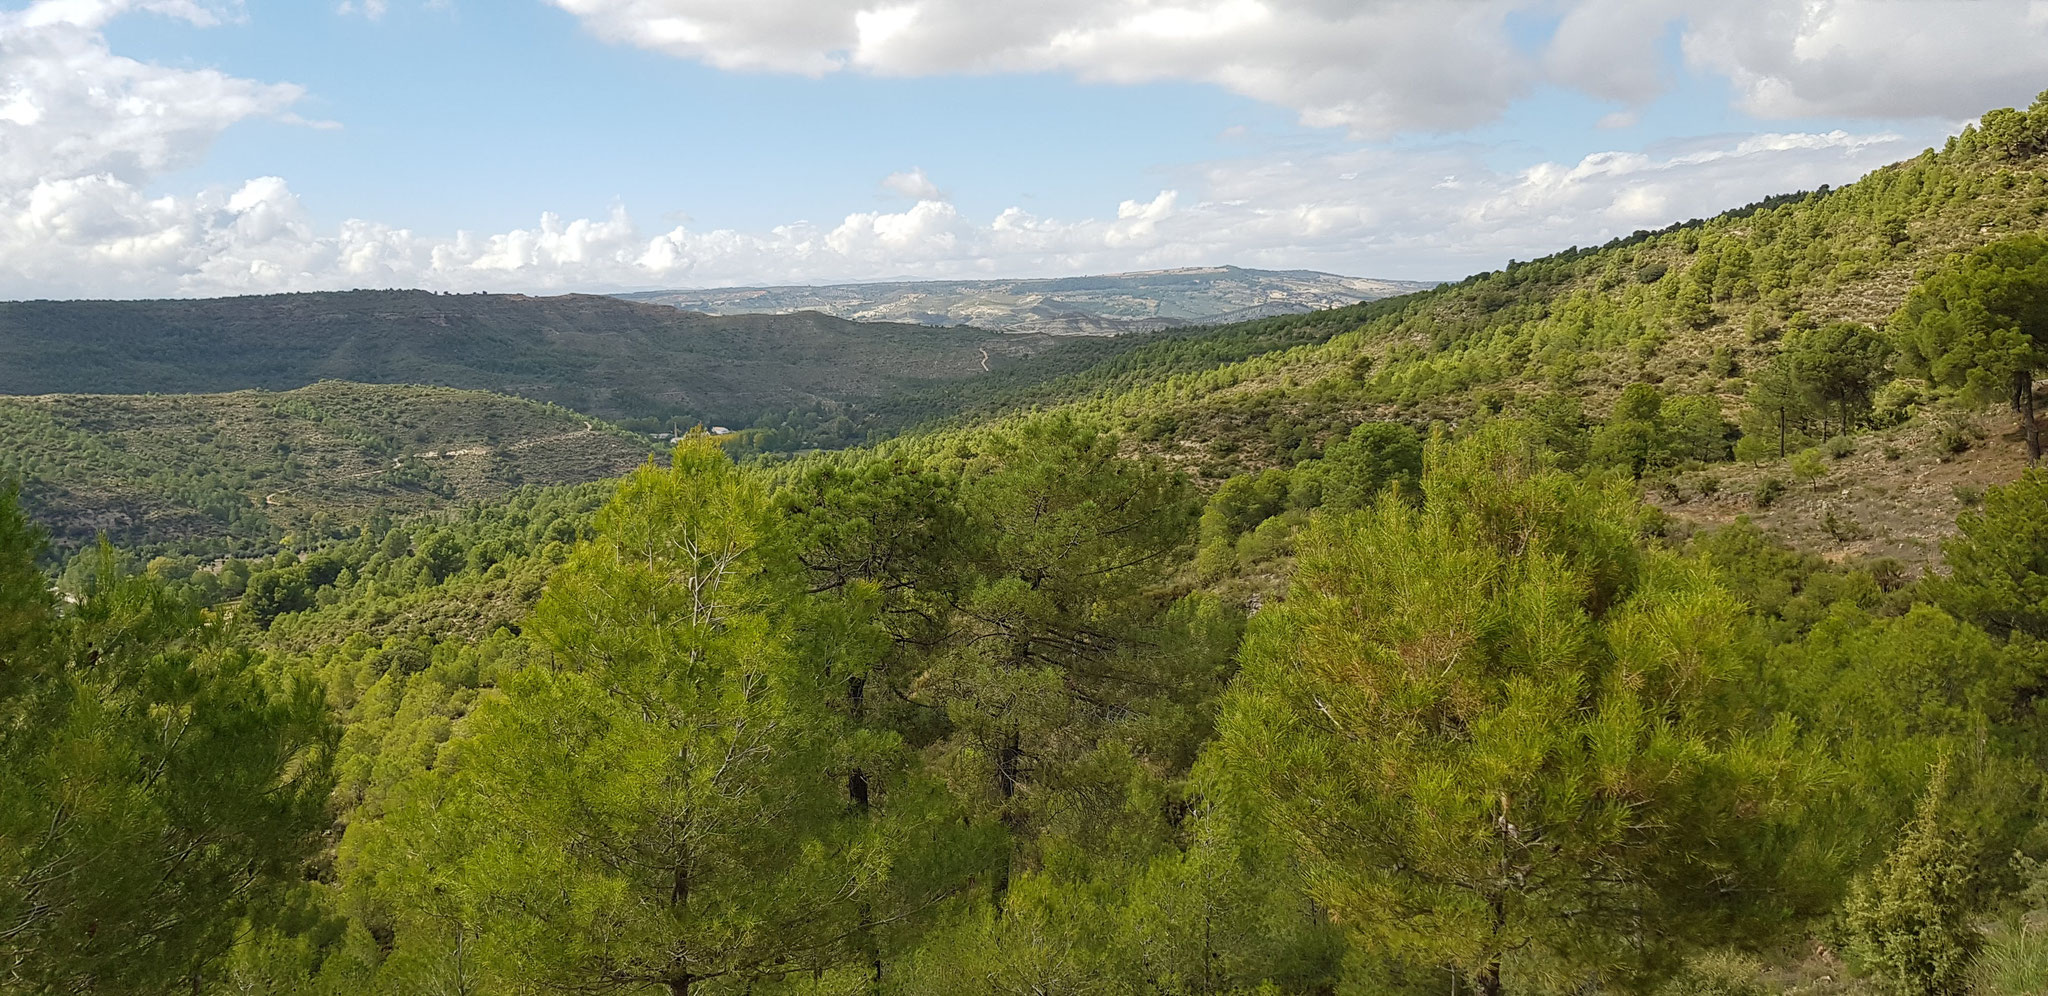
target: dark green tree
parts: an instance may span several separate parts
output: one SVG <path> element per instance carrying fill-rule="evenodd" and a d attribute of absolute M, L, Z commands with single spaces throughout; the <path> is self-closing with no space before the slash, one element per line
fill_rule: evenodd
<path fill-rule="evenodd" d="M 1637 546 L 1638 507 L 1624 489 L 1592 487 L 1534 462 L 1513 426 L 1499 426 L 1475 440 L 1433 449 L 1422 509 L 1387 501 L 1358 516 L 1324 518 L 1308 532 L 1290 597 L 1256 616 L 1223 717 L 1218 760 L 1235 774 L 1237 794 L 1291 839 L 1313 893 L 1351 933 L 1423 965 L 1455 965 L 1478 991 L 1493 995 L 1559 971 L 1625 982 L 1663 967 L 1688 943 L 1765 927 L 1802 771 L 1783 731 L 1759 738 L 1734 686 L 1737 605 L 1703 566 Z"/>
<path fill-rule="evenodd" d="M 1983 399 L 2007 398 L 2019 416 L 2032 460 L 2042 453 L 2034 400 L 2034 373 L 2048 363 L 2048 238 L 2031 232 L 1982 246 L 1916 287 L 1891 323 L 1904 366 L 1911 372 Z"/>
<path fill-rule="evenodd" d="M 1662 460 L 1664 446 L 1661 419 L 1665 400 L 1662 393 L 1653 385 L 1638 383 L 1626 386 L 1608 419 L 1592 436 L 1588 449 L 1588 461 L 1597 465 L 1623 467 L 1637 477 Z"/>
<path fill-rule="evenodd" d="M 1220 688 L 1236 633 L 1234 618 L 1210 600 L 1179 600 L 1164 584 L 1190 555 L 1199 505 L 1185 477 L 1156 460 L 1123 457 L 1118 438 L 1076 419 L 1057 416 L 980 438 L 961 469 L 961 497 L 975 538 L 973 578 L 951 606 L 948 639 L 923 657 L 912 697 L 945 716 L 934 755 L 939 772 L 981 812 L 999 819 L 1015 836 L 1019 860 L 1028 862 L 1028 845 L 1058 805 L 1054 785 L 1083 785 L 1112 755 L 1133 753 L 1165 771 L 1186 770 L 1208 721 L 1199 706 Z"/>
<path fill-rule="evenodd" d="M 858 750 L 877 798 L 891 785 L 888 742 L 849 746 L 847 725 L 831 707 L 860 656 L 820 637 L 833 621 L 807 614 L 795 561 L 765 487 L 700 434 L 677 446 L 672 467 L 636 472 L 599 517 L 597 535 L 556 575 L 526 628 L 549 662 L 517 672 L 502 696 L 484 704 L 432 772 L 409 785 L 385 821 L 350 834 L 343 860 L 372 912 L 395 929 L 397 949 L 387 968 L 399 989 L 465 966 L 487 987 L 540 983 L 578 991 L 692 991 L 700 985 L 735 986 L 833 970 L 867 973 L 874 956 L 862 940 L 934 900 L 896 905 L 888 888 L 891 868 L 938 861 L 918 844 L 941 839 L 958 814 L 930 815 L 908 790 L 891 805 L 854 805 L 844 790 L 849 750 Z M 885 828 L 873 815 L 878 808 L 903 822 Z"/>
<path fill-rule="evenodd" d="M 267 920 L 286 907 L 283 894 L 304 877 L 325 826 L 335 732 L 315 686 L 277 679 L 259 658 L 151 579 L 122 575 L 104 552 L 105 567 L 61 613 L 47 595 L 47 579 L 33 566 L 36 541 L 8 494 L 0 494 L 0 989 L 21 993 L 165 993 L 197 991 L 246 925 Z"/>
<path fill-rule="evenodd" d="M 1355 427 L 1349 434 L 1328 446 L 1321 461 L 1305 468 L 1321 486 L 1321 507 L 1341 512 L 1370 506 L 1388 486 L 1398 486 L 1412 494 L 1418 484 L 1422 468 L 1423 441 L 1412 428 L 1396 422 L 1370 422 Z"/>
<path fill-rule="evenodd" d="M 1743 420 L 1743 439 L 1738 445 L 1738 455 L 1745 459 L 1762 459 L 1774 451 L 1777 458 L 1784 459 L 1790 451 L 1804 448 L 1809 438 L 1803 430 L 1820 403 L 1810 382 L 1800 376 L 1794 363 L 1781 353 L 1764 365 L 1751 380 L 1747 396 L 1749 409 Z"/>
<path fill-rule="evenodd" d="M 1798 332 L 1786 338 L 1781 356 L 1792 374 L 1820 404 L 1835 408 L 1837 432 L 1846 433 L 1850 430 L 1852 412 L 1859 415 L 1868 410 L 1874 393 L 1886 376 L 1893 346 L 1868 326 L 1853 322 L 1835 322 L 1817 329 Z"/>
<path fill-rule="evenodd" d="M 2048 471 L 2032 468 L 2011 484 L 1987 489 L 1981 507 L 1964 511 L 1957 519 L 1959 535 L 1943 543 L 1948 575 L 1930 579 L 1931 595 L 1950 612 L 2004 638 L 2018 634 L 2038 640 L 2048 640 L 2048 513 Z"/>

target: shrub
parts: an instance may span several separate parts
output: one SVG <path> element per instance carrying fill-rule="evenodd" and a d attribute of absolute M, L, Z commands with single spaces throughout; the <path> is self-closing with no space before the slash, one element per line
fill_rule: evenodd
<path fill-rule="evenodd" d="M 1888 461 L 1897 461 L 1903 457 L 1903 450 L 1899 447 L 1892 444 L 1888 444 L 1883 447 L 1882 453 L 1884 458 Z"/>
<path fill-rule="evenodd" d="M 1786 485 L 1780 478 L 1770 477 L 1759 483 L 1753 495 L 1754 502 L 1758 508 L 1769 508 L 1786 491 Z"/>
<path fill-rule="evenodd" d="M 1815 483 L 1827 474 L 1828 468 L 1819 450 L 1810 448 L 1793 455 L 1790 462 L 1790 468 L 1795 477 L 1802 483 Z"/>
<path fill-rule="evenodd" d="M 1943 411 L 1934 440 L 1936 452 L 1944 461 L 1969 450 L 1975 442 L 1985 437 L 1984 431 L 1969 412 L 1951 408 Z"/>
<path fill-rule="evenodd" d="M 1984 497 L 1984 488 L 1968 484 L 1955 484 L 1952 489 L 1953 496 L 1964 508 L 1973 508 L 1981 505 Z"/>
<path fill-rule="evenodd" d="M 1854 884 L 1843 912 L 1851 953 L 1885 991 L 1896 996 L 1950 996 L 1964 992 L 1970 960 L 1982 938 L 1972 924 L 1966 901 L 1974 882 L 1972 851 L 1941 812 L 1947 777 L 1945 764 L 1937 769 L 1932 782 L 1901 842 L 1879 867 Z"/>
<path fill-rule="evenodd" d="M 1856 444 L 1852 437 L 1844 435 L 1834 437 L 1826 442 L 1824 449 L 1832 459 L 1841 460 L 1853 455 L 1856 451 Z"/>
<path fill-rule="evenodd" d="M 1837 516 L 1833 510 L 1829 510 L 1824 513 L 1823 528 L 1828 535 L 1840 543 L 1869 538 L 1870 532 L 1854 519 Z"/>
<path fill-rule="evenodd" d="M 1688 962 L 1685 967 L 1655 990 L 1655 996 L 1772 996 L 1772 991 L 1762 980 L 1762 965 L 1755 960 L 1735 954 L 1717 952 L 1702 955 Z"/>
<path fill-rule="evenodd" d="M 1873 424 L 1886 427 L 1902 424 L 1914 416 L 1925 399 L 1919 382 L 1907 379 L 1899 379 L 1888 382 L 1876 391 L 1869 418 Z"/>
<path fill-rule="evenodd" d="M 1897 591 L 1904 587 L 1908 580 L 1903 563 L 1895 558 L 1885 557 L 1870 561 L 1865 568 L 1881 590 L 1888 593 Z"/>

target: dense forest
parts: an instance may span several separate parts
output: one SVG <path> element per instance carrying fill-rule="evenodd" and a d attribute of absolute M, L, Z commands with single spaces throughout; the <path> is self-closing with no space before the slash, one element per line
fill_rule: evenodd
<path fill-rule="evenodd" d="M 0 393 L 27 395 L 70 393 L 116 394 L 287 391 L 328 379 L 381 384 L 424 384 L 498 392 L 568 407 L 649 430 L 680 420 L 741 427 L 798 413 L 819 425 L 861 413 L 865 402 L 961 379 L 1061 346 L 1061 337 L 843 320 L 816 313 L 712 316 L 589 294 L 539 298 L 520 295 L 440 294 L 423 291 L 354 291 L 179 301 L 32 301 L 0 303 Z"/>
<path fill-rule="evenodd" d="M 1993 111 L 1947 146 L 1841 189 L 1788 197 L 1357 308 L 1103 344 L 1036 377 L 977 377 L 933 411 L 914 389 L 895 396 L 915 430 L 859 448 L 798 453 L 696 431 L 626 476 L 409 509 L 367 504 L 323 531 L 220 549 L 92 547 L 56 556 L 10 491 L 0 522 L 0 981 L 26 993 L 1171 993 L 2038 996 L 2048 984 L 2048 479 L 2038 466 L 2035 376 L 2048 356 L 2048 94 L 2027 111 Z M 1880 496 L 1923 527 L 1921 547 L 1866 514 Z"/>

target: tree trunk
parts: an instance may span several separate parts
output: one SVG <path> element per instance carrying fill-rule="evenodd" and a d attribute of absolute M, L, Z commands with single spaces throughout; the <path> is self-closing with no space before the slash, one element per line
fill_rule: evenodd
<path fill-rule="evenodd" d="M 672 978 L 666 982 L 672 996 L 688 996 L 695 980 L 692 975 L 686 973 L 680 976 Z"/>
<path fill-rule="evenodd" d="M 999 753 L 997 774 L 1001 796 L 1006 804 L 1014 797 L 1020 778 L 1021 746 L 1020 731 L 1013 725 L 1009 732 L 1007 741 Z"/>
<path fill-rule="evenodd" d="M 1006 741 L 997 756 L 997 776 L 1003 805 L 1002 820 L 1013 835 L 1010 852 L 997 872 L 997 878 L 992 887 L 992 898 L 998 911 L 1004 908 L 1015 861 L 1017 842 L 1021 839 L 1022 820 L 1011 804 L 1021 780 L 1021 733 L 1013 721 Z"/>
<path fill-rule="evenodd" d="M 1786 455 L 1786 424 L 1787 418 L 1785 409 L 1780 407 L 1778 420 L 1779 434 L 1779 456 L 1782 460 Z"/>
<path fill-rule="evenodd" d="M 1501 972 L 1499 959 L 1495 958 L 1475 976 L 1474 987 L 1481 996 L 1501 996 L 1502 989 L 1500 976 Z"/>
<path fill-rule="evenodd" d="M 2022 370 L 2016 376 L 2016 386 L 2020 394 L 2018 399 L 2030 462 L 2037 462 L 2042 454 L 2042 448 L 2036 412 L 2032 370 Z"/>

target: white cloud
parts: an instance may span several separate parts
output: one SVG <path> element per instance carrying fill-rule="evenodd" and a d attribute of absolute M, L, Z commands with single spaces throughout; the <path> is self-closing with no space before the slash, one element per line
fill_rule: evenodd
<path fill-rule="evenodd" d="M 198 161 L 225 127 L 253 117 L 283 117 L 304 92 L 295 85 L 258 83 L 210 70 L 187 70 L 140 62 L 113 54 L 100 30 L 113 16 L 132 10 L 148 10 L 204 24 L 219 20 L 229 9 L 186 2 L 142 2 L 138 0 L 43 0 L 22 10 L 0 13 L 0 190 L 22 190 L 41 180 L 104 173 L 132 182 Z"/>
<path fill-rule="evenodd" d="M 2048 7 L 2037 0 L 1980 0 L 1966 4 L 1945 0 L 1812 0 L 1796 3 L 1761 0 L 1724 0 L 1693 15 L 1683 40 L 1686 58 L 1693 66 L 1726 76 L 1739 88 L 1741 109 L 1760 116 L 1782 118 L 1815 115 L 1969 118 L 1987 108 L 2024 101 L 2048 83 Z"/>
<path fill-rule="evenodd" d="M 910 170 L 892 173 L 881 182 L 885 189 L 905 197 L 920 201 L 941 201 L 946 199 L 934 182 L 928 177 L 922 168 L 914 168 Z"/>
<path fill-rule="evenodd" d="M 273 177 L 186 197 L 153 198 L 110 174 L 42 182 L 8 204 L 0 231 L 0 295 L 188 295 L 380 286 L 540 292 L 858 279 L 1075 273 L 1218 263 L 1319 268 L 1370 276 L 1447 277 L 1716 211 L 1774 193 L 1847 179 L 1915 152 L 1935 135 L 1777 133 L 1638 151 L 1610 151 L 1504 174 L 1490 170 L 1467 148 L 1363 149 L 1292 161 L 1241 160 L 1211 164 L 1191 186 L 1126 200 L 1098 218 L 1046 218 L 1016 207 L 977 219 L 940 200 L 921 200 L 900 211 L 852 212 L 833 225 L 794 223 L 763 231 L 642 230 L 622 206 L 601 219 L 566 219 L 548 213 L 531 229 L 437 236 L 361 219 L 319 230 L 285 182 Z"/>
<path fill-rule="evenodd" d="M 1887 118 L 1925 116 L 1959 120 L 2003 103 L 2024 102 L 2042 85 L 2048 39 L 2048 5 L 2039 0 L 1731 0 L 1709 5 L 1671 0 L 1463 0 L 1455 5 L 1403 0 L 1056 0 L 995 4 L 976 0 L 551 0 L 604 38 L 729 68 L 823 75 L 846 70 L 893 76 L 1003 72 L 1062 72 L 1101 82 L 1195 80 L 1295 111 L 1303 122 L 1372 136 L 1407 130 L 1454 131 L 1492 118 L 1544 81 L 1638 107 L 1668 86 L 1664 41 L 1675 29 L 1691 67 L 1732 80 L 1746 110 L 1769 118 L 1828 115 Z M 1509 40 L 1509 13 L 1558 14 L 1558 28 L 1539 53 L 1527 55 Z"/>
<path fill-rule="evenodd" d="M 908 204 L 753 231 L 642 228 L 623 205 L 598 219 L 541 214 L 533 227 L 497 232 L 424 233 L 380 219 L 318 225 L 284 177 L 169 195 L 151 193 L 167 172 L 198 161 L 222 130 L 254 117 L 289 118 L 300 88 L 130 60 L 110 52 L 101 30 L 114 16 L 144 11 L 206 25 L 240 16 L 237 5 L 186 0 L 44 0 L 0 15 L 0 296 L 188 295 L 373 286 L 542 291 L 983 274 L 1055 274 L 1217 263 L 1313 267 L 1373 276 L 1446 277 L 1723 209 L 1777 192 L 1846 180 L 1940 140 L 1940 125 L 1867 133 L 1796 130 L 1606 151 L 1503 173 L 1470 145 L 1413 142 L 1286 159 L 1248 157 L 1188 168 L 1166 189 L 1131 189 L 1128 198 L 1058 214 L 1015 207 L 968 215 L 918 167 L 880 182 Z M 1656 63 L 1615 59 L 1604 77 L 1573 51 L 1677 29 L 1697 64 L 1747 67 L 1746 99 L 1844 108 L 1866 99 L 1851 87 L 1829 89 L 1845 61 L 1841 40 L 1871 29 L 1860 12 L 1798 21 L 1805 38 L 1774 64 L 1776 48 L 1722 44 L 1739 22 L 1620 13 L 1604 18 L 1591 2 L 1567 11 L 1549 55 L 1524 59 L 1503 41 L 1504 3 L 1472 2 L 1430 23 L 1421 5 L 1320 0 L 1054 0 L 1000 6 L 936 0 L 873 4 L 767 0 L 741 5 L 655 0 L 555 0 L 619 39 L 739 67 L 804 72 L 904 73 L 1059 68 L 1107 79 L 1200 78 L 1295 108 L 1307 119 L 1370 131 L 1426 120 L 1478 120 L 1527 79 L 1576 72 L 1574 87 L 1627 103 L 1636 88 L 1656 85 Z M 1992 87 L 2015 57 L 2000 37 L 1983 60 Z M 1985 2 L 1957 17 L 2006 16 L 2010 7 Z M 1908 54 L 1944 51 L 1938 38 Z M 2036 14 L 2015 35 L 2048 24 Z M 1832 8 L 1817 0 L 1799 16 Z"/>
<path fill-rule="evenodd" d="M 742 5 L 716 0 L 551 0 L 603 38 L 694 59 L 717 67 L 822 75 L 846 70 L 893 76 L 959 73 L 1059 71 L 1106 83 L 1193 79 L 1296 110 L 1304 121 L 1374 134 L 1415 127 L 1449 130 L 1483 121 L 1498 111 L 1501 94 L 1517 93 L 1533 80 L 1534 63 L 1509 45 L 1503 23 L 1509 0 L 1470 0 L 1449 6 L 1412 0 L 1166 0 L 1056 0 L 995 4 L 974 0 L 759 0 Z"/>
<path fill-rule="evenodd" d="M 337 13 L 347 16 L 352 15 L 359 15 L 373 21 L 380 20 L 388 11 L 388 0 L 342 0 L 336 7 Z"/>

